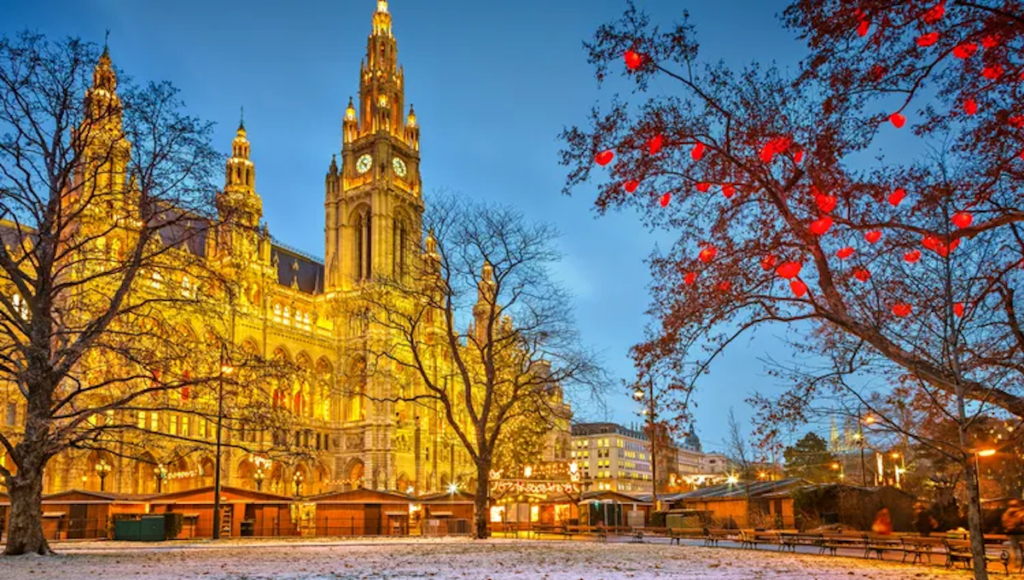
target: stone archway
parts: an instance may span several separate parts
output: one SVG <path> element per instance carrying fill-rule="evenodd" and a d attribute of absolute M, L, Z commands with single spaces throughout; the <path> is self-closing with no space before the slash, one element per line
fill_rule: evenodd
<path fill-rule="evenodd" d="M 353 459 L 349 464 L 345 474 L 346 478 L 343 485 L 343 490 L 348 491 L 365 487 L 365 465 L 360 459 Z"/>

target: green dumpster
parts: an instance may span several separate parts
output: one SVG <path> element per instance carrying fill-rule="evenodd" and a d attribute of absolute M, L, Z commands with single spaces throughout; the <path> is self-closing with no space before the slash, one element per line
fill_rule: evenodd
<path fill-rule="evenodd" d="M 139 541 L 163 541 L 166 539 L 165 534 L 164 514 L 151 515 L 143 516 L 140 521 L 140 526 Z"/>
<path fill-rule="evenodd" d="M 122 519 L 114 521 L 114 539 L 124 541 L 139 541 L 141 538 L 141 521 L 137 519 Z"/>

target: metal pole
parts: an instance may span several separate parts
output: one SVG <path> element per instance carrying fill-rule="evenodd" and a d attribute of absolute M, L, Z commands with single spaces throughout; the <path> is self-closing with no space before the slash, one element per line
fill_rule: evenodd
<path fill-rule="evenodd" d="M 655 511 L 658 509 L 657 488 L 657 468 L 656 464 L 657 458 L 657 435 L 654 420 L 655 404 L 654 397 L 654 388 L 653 379 L 649 383 L 648 419 L 650 426 L 649 431 L 651 439 L 651 455 L 652 477 L 652 506 Z"/>
<path fill-rule="evenodd" d="M 223 398 L 224 349 L 222 345 L 221 351 L 220 372 L 218 383 L 218 404 L 216 434 L 215 474 L 214 490 L 213 539 L 216 540 L 220 538 L 221 516 L 221 465 L 222 431 Z"/>

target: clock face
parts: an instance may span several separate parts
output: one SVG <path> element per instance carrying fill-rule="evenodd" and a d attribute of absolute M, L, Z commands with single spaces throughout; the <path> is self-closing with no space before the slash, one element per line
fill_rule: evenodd
<path fill-rule="evenodd" d="M 356 170 L 357 168 L 358 173 L 363 174 L 367 172 L 371 168 L 372 164 L 372 157 L 368 154 L 363 154 L 357 161 Z"/>
<path fill-rule="evenodd" d="M 395 157 L 393 160 L 393 168 L 395 173 L 400 177 L 405 177 L 407 170 L 405 162 L 401 158 Z"/>

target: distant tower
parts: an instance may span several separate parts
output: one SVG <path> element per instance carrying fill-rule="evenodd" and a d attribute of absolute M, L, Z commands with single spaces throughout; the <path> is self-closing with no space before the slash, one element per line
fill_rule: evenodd
<path fill-rule="evenodd" d="M 258 248 L 259 226 L 262 215 L 262 200 L 255 190 L 255 167 L 250 158 L 250 146 L 244 124 L 241 120 L 235 136 L 232 142 L 232 156 L 226 161 L 224 190 L 216 196 L 216 203 L 221 223 L 219 227 L 216 253 L 218 257 L 232 258 L 241 265 L 255 258 L 254 253 Z"/>
<path fill-rule="evenodd" d="M 405 114 L 404 73 L 397 61 L 397 44 L 392 32 L 392 20 L 386 0 L 377 0 L 366 53 L 361 69 L 358 107 L 350 97 L 342 122 L 342 146 L 340 167 L 333 158 L 325 179 L 325 259 L 327 291 L 348 290 L 379 276 L 400 277 L 408 271 L 413 248 L 418 248 L 423 207 L 419 169 L 419 124 L 413 109 Z"/>

